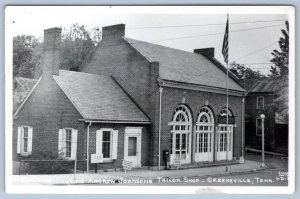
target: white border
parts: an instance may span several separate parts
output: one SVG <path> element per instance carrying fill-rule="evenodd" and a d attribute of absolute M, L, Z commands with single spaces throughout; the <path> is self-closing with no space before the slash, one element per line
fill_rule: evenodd
<path fill-rule="evenodd" d="M 13 185 L 12 178 L 12 128 L 12 123 L 13 119 L 12 114 L 12 46 L 13 27 L 9 22 L 14 12 L 12 7 L 5 7 L 5 142 L 6 146 L 5 155 L 5 166 L 6 188 L 6 193 L 12 193 L 59 194 L 114 194 L 122 194 L 126 193 L 137 194 L 189 194 L 212 193 L 254 194 L 289 194 L 294 193 L 295 189 L 295 8 L 291 6 L 208 6 L 202 7 L 198 6 L 157 6 L 153 7 L 139 6 L 110 6 L 96 7 L 82 6 L 82 9 L 102 9 L 102 13 L 111 15 L 118 14 L 156 14 L 160 13 L 167 14 L 255 14 L 288 14 L 290 25 L 290 49 L 289 68 L 290 72 L 289 81 L 289 174 L 289 186 L 285 187 L 253 186 L 139 186 L 138 190 L 135 186 L 105 186 L 105 189 L 99 189 L 99 186 L 56 186 L 31 186 L 23 185 L 21 186 Z M 57 9 L 62 9 L 68 6 L 57 6 Z M 19 6 L 25 9 L 29 7 Z"/>

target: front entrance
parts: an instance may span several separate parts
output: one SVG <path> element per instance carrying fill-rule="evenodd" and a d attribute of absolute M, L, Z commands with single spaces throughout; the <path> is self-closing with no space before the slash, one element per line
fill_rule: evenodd
<path fill-rule="evenodd" d="M 142 132 L 142 128 L 138 127 L 127 127 L 126 129 L 125 127 L 125 131 L 124 150 L 124 160 L 128 161 L 132 163 L 132 167 L 141 167 L 141 144 Z"/>
<path fill-rule="evenodd" d="M 225 124 L 219 124 L 217 128 L 217 152 L 216 156 L 218 161 L 225 160 L 232 160 L 233 158 L 232 148 L 233 130 L 233 125 L 228 125 L 228 131 L 227 129 L 227 125 Z"/>
<path fill-rule="evenodd" d="M 192 130 L 191 132 L 192 125 L 191 118 L 191 114 L 189 110 L 186 106 L 182 105 L 179 105 L 175 110 L 173 114 L 173 118 L 169 125 L 171 125 L 171 146 L 170 161 L 170 165 L 174 165 L 175 160 L 180 160 L 181 165 L 182 164 L 187 164 L 191 163 L 191 140 Z"/>
<path fill-rule="evenodd" d="M 196 129 L 195 156 L 195 162 L 212 162 L 213 160 L 214 132 L 214 118 L 211 110 L 207 107 L 204 107 L 200 109 L 196 125 Z"/>

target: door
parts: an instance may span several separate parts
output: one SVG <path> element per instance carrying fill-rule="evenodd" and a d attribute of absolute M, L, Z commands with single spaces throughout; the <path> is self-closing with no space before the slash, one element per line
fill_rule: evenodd
<path fill-rule="evenodd" d="M 172 152 L 170 160 L 170 164 L 173 165 L 175 159 L 180 159 L 181 164 L 187 164 L 191 163 L 191 133 L 181 132 L 174 132 L 172 135 Z"/>
<path fill-rule="evenodd" d="M 141 167 L 141 144 L 142 132 L 142 128 L 134 127 L 127 127 L 125 130 L 125 134 L 124 153 L 124 160 L 128 161 L 132 163 L 132 167 Z"/>
<path fill-rule="evenodd" d="M 224 125 L 218 125 L 217 130 L 217 159 L 218 161 L 225 160 L 232 160 L 233 158 L 232 147 L 233 129 L 233 125 L 228 125 L 228 132 L 226 125 L 222 124 Z"/>
<path fill-rule="evenodd" d="M 199 112 L 195 129 L 195 162 L 211 162 L 213 161 L 214 145 L 214 117 L 213 113 L 209 107 L 205 106 L 201 108 Z"/>
<path fill-rule="evenodd" d="M 212 162 L 213 160 L 213 133 L 200 132 L 196 132 L 196 144 L 195 161 L 198 162 Z"/>

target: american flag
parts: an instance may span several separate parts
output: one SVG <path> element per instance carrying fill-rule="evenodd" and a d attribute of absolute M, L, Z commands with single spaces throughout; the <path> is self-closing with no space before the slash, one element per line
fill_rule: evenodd
<path fill-rule="evenodd" d="M 228 64 L 228 40 L 229 32 L 228 34 L 229 24 L 229 18 L 227 14 L 227 19 L 225 31 L 224 38 L 223 42 L 222 53 L 224 57 L 224 61 Z"/>

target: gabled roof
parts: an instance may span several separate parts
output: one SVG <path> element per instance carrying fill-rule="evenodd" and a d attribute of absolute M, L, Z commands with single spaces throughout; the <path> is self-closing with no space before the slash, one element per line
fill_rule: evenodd
<path fill-rule="evenodd" d="M 257 79 L 251 79 L 247 80 L 248 88 L 249 89 L 247 89 L 249 93 L 275 93 L 280 87 L 280 85 L 283 85 L 288 83 L 288 78 L 284 77 L 280 78 L 275 78 L 267 77 L 269 78 Z"/>
<path fill-rule="evenodd" d="M 18 109 L 19 110 L 21 106 L 26 100 L 34 88 L 36 84 L 38 81 L 38 79 L 27 78 L 21 77 L 15 77 L 13 82 L 17 84 L 15 88 L 14 86 L 13 93 L 13 113 L 16 113 Z"/>
<path fill-rule="evenodd" d="M 68 71 L 64 70 L 59 70 L 59 76 L 53 76 L 55 80 L 60 87 L 76 108 L 85 120 L 115 121 L 134 122 L 151 122 L 148 118 L 137 106 L 111 77 L 107 76 L 97 75 L 79 72 Z"/>
<path fill-rule="evenodd" d="M 138 51 L 147 59 L 150 61 L 159 61 L 159 74 L 162 79 L 174 81 L 208 86 L 226 89 L 226 73 L 207 58 L 200 54 L 185 51 L 158 45 L 136 40 L 128 38 L 124 38 L 128 43 Z M 228 88 L 231 90 L 241 91 L 244 92 L 245 90 L 237 83 L 233 79 L 229 78 L 228 81 Z"/>

